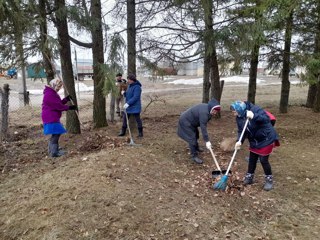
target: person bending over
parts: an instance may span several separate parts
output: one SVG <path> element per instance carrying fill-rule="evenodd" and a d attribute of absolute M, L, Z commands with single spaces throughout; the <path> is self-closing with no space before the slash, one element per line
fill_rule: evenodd
<path fill-rule="evenodd" d="M 202 164 L 203 160 L 198 157 L 198 152 L 201 151 L 199 147 L 198 141 L 199 137 L 199 127 L 200 127 L 202 135 L 208 149 L 212 147 L 208 134 L 207 129 L 207 124 L 211 118 L 219 113 L 221 108 L 219 103 L 216 99 L 212 99 L 207 103 L 203 103 L 190 107 L 189 109 L 182 113 L 179 119 L 177 132 L 178 136 L 188 143 L 190 150 L 191 154 L 191 158 L 194 162 L 198 164 Z"/>

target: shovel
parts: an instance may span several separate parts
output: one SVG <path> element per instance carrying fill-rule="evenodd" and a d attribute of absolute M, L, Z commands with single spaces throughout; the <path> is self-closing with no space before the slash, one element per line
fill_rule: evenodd
<path fill-rule="evenodd" d="M 221 169 L 217 161 L 212 149 L 210 147 L 209 149 L 211 154 L 213 158 L 215 164 L 218 170 L 216 170 L 212 171 L 212 176 L 213 178 L 217 178 L 218 176 L 223 175 L 226 173 L 226 170 L 221 170 Z"/>

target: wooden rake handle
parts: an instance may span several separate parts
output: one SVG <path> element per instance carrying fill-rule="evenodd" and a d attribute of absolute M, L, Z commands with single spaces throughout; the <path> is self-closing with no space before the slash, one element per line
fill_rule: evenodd
<path fill-rule="evenodd" d="M 236 148 L 235 150 L 232 157 L 226 172 L 225 175 L 228 175 L 234 160 L 237 152 L 238 151 Z M 239 140 L 240 141 L 242 141 L 243 136 L 249 122 L 249 118 L 247 118 L 241 134 Z"/>

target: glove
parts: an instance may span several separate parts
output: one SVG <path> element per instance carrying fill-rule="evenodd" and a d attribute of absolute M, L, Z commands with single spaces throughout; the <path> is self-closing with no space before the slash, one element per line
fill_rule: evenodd
<path fill-rule="evenodd" d="M 254 115 L 255 114 L 251 111 L 247 110 L 246 114 L 247 118 L 252 119 L 253 119 Z"/>
<path fill-rule="evenodd" d="M 121 95 L 124 95 L 125 91 L 123 89 L 121 92 Z"/>
<path fill-rule="evenodd" d="M 207 149 L 211 149 L 212 145 L 210 141 L 209 141 L 207 142 L 206 143 L 206 147 Z"/>
<path fill-rule="evenodd" d="M 67 101 L 70 101 L 74 99 L 70 96 L 72 95 L 68 95 L 66 98 Z"/>
<path fill-rule="evenodd" d="M 69 110 L 74 110 L 78 111 L 78 107 L 75 105 L 71 105 L 70 107 L 69 105 Z"/>
<path fill-rule="evenodd" d="M 125 103 L 123 107 L 123 109 L 127 109 L 129 106 L 129 104 Z"/>
<path fill-rule="evenodd" d="M 237 141 L 235 145 L 235 150 L 240 150 L 242 143 L 239 141 Z"/>

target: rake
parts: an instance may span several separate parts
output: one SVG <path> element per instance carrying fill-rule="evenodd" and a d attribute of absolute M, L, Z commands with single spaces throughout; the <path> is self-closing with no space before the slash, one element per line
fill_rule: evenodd
<path fill-rule="evenodd" d="M 221 190 L 225 191 L 226 187 L 227 187 L 228 175 L 234 160 L 237 152 L 238 151 L 236 148 L 235 150 L 232 157 L 226 172 L 224 176 L 217 182 L 213 185 L 213 189 L 216 190 Z M 240 136 L 239 141 L 242 141 L 243 136 L 249 122 L 249 118 L 248 117 L 245 123 L 244 127 Z"/>
<path fill-rule="evenodd" d="M 142 144 L 136 144 L 133 139 L 131 131 L 129 124 L 129 120 L 128 115 L 125 109 L 124 110 L 124 111 L 126 118 L 128 130 L 129 131 L 130 141 L 129 145 L 132 146 L 139 146 Z"/>

